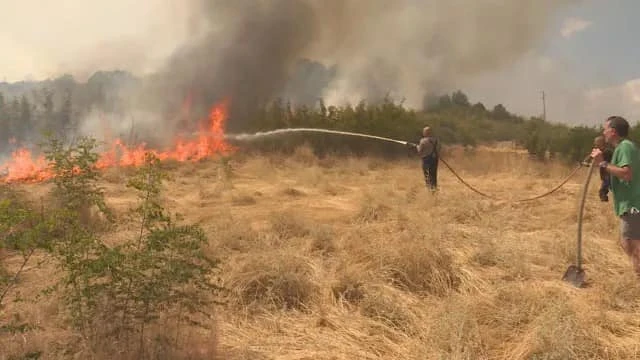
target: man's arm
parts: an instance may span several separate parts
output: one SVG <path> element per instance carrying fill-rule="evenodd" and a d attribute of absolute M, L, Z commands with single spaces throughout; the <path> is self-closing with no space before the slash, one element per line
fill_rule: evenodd
<path fill-rule="evenodd" d="M 632 177 L 631 166 L 627 165 L 622 166 L 624 167 L 619 167 L 614 165 L 608 164 L 605 168 L 609 174 L 610 174 L 622 180 L 627 181 L 631 181 Z"/>
<path fill-rule="evenodd" d="M 632 170 L 630 166 L 631 165 L 624 165 L 621 167 L 616 166 L 608 163 L 605 169 L 608 173 L 621 179 L 622 180 L 627 181 L 627 182 L 632 180 Z"/>
<path fill-rule="evenodd" d="M 632 153 L 633 149 L 628 146 L 624 146 L 620 148 L 618 159 L 617 157 L 615 165 L 609 163 L 604 169 L 610 174 L 617 177 L 622 180 L 627 182 L 632 180 L 632 171 L 631 167 L 632 159 Z"/>

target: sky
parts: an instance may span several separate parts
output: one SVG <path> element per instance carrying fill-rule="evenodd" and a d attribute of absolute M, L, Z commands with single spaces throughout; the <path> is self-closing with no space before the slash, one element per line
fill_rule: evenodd
<path fill-rule="evenodd" d="M 567 8 L 557 14 L 542 46 L 523 57 L 514 66 L 495 72 L 484 74 L 477 81 L 464 85 L 472 99 L 493 104 L 500 102 L 517 112 L 528 115 L 538 115 L 543 113 L 542 91 L 545 91 L 546 114 L 549 121 L 577 124 L 601 124 L 606 116 L 614 114 L 624 116 L 633 123 L 640 119 L 640 47 L 636 46 L 635 36 L 640 30 L 640 22 L 636 21 L 640 10 L 640 0 L 588 0 Z"/>
<path fill-rule="evenodd" d="M 640 23 L 634 19 L 640 12 L 640 0 L 583 0 L 559 10 L 549 24 L 543 41 L 515 61 L 496 70 L 463 80 L 455 85 L 468 94 L 472 102 L 482 101 L 488 108 L 500 102 L 513 112 L 527 116 L 542 115 L 542 91 L 545 94 L 547 120 L 555 122 L 592 125 L 601 123 L 606 116 L 613 114 L 624 116 L 633 123 L 640 119 L 640 48 L 633 39 L 640 30 Z M 189 12 L 182 0 L 115 0 L 103 1 L 81 0 L 0 0 L 0 81 L 40 80 L 70 72 L 81 81 L 98 69 L 121 68 L 137 73 L 150 72 L 162 64 L 164 59 L 191 34 Z"/>
<path fill-rule="evenodd" d="M 68 71 L 81 78 L 95 72 L 97 66 L 107 66 L 113 68 L 126 68 L 134 72 L 147 72 L 159 64 L 187 34 L 188 9 L 182 6 L 182 0 L 58 0 L 0 0 L 0 48 L 2 52 L 0 59 L 0 81 L 18 81 L 28 79 L 42 80 L 48 77 L 54 77 Z"/>

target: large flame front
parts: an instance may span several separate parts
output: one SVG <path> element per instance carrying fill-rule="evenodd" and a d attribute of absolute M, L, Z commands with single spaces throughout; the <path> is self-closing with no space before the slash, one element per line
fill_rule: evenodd
<path fill-rule="evenodd" d="M 103 169 L 119 166 L 125 167 L 129 166 L 138 167 L 144 164 L 146 153 L 151 153 L 161 160 L 173 159 L 180 162 L 201 160 L 217 154 L 227 155 L 236 149 L 224 141 L 224 127 L 227 116 L 228 102 L 224 101 L 211 108 L 209 115 L 207 126 L 202 125 L 196 139 L 188 140 L 178 138 L 175 142 L 173 149 L 162 151 L 147 149 L 144 143 L 134 147 L 127 147 L 121 139 L 115 139 L 107 151 L 99 154 L 99 159 L 96 164 L 96 168 Z M 13 152 L 10 160 L 5 164 L 0 166 L 0 174 L 5 173 L 5 177 L 0 177 L 0 182 L 39 182 L 47 180 L 54 176 L 43 154 L 34 158 L 28 149 L 20 148 Z"/>

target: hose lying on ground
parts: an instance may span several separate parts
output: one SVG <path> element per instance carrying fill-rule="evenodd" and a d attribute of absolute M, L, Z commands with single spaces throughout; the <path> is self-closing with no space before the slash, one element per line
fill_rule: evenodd
<path fill-rule="evenodd" d="M 475 192 L 485 197 L 495 200 L 501 200 L 515 202 L 523 202 L 530 201 L 542 198 L 552 194 L 561 188 L 565 184 L 576 174 L 579 169 L 583 167 L 582 163 L 578 166 L 560 183 L 556 186 L 550 190 L 542 194 L 533 197 L 520 199 L 516 200 L 508 200 L 500 199 L 488 194 L 484 193 L 470 185 L 461 178 L 455 171 L 444 159 L 440 158 L 439 160 L 454 174 L 458 180 L 470 189 Z"/>

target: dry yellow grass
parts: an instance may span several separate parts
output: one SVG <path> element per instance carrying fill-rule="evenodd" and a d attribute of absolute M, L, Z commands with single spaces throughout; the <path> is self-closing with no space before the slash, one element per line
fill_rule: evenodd
<path fill-rule="evenodd" d="M 617 241 L 617 222 L 608 203 L 600 203 L 597 197 L 598 178 L 595 171 L 587 202 L 583 235 L 588 288 L 576 289 L 560 280 L 567 266 L 575 262 L 576 217 L 586 167 L 559 191 L 544 199 L 523 203 L 487 200 L 463 187 L 443 165 L 440 171 L 440 192 L 434 197 L 425 190 L 418 159 L 390 162 L 373 159 L 315 159 L 306 148 L 288 158 L 236 156 L 224 169 L 216 160 L 196 165 L 171 165 L 175 178 L 167 184 L 166 199 L 170 209 L 186 215 L 186 221 L 202 224 L 210 239 L 210 253 L 222 259 L 224 285 L 230 289 L 226 305 L 216 309 L 216 330 L 192 335 L 187 342 L 196 358 L 247 359 L 630 359 L 640 357 L 640 288 Z M 38 328 L 16 336 L 0 331 L 0 359 L 8 359 L 10 355 L 41 349 L 45 358 L 87 358 L 91 351 L 61 322 L 56 299 L 29 301 L 55 274 L 49 263 L 26 272 L 0 316 L 3 323 L 16 315 Z M 488 193 L 507 200 L 535 196 L 558 184 L 572 169 L 555 164 L 543 166 L 520 153 L 481 149 L 471 152 L 448 150 L 446 159 L 469 183 Z M 136 199 L 123 185 L 121 173 L 112 172 L 105 182 L 109 203 L 122 214 Z M 33 197 L 44 193 L 46 185 L 23 185 Z M 127 235 L 127 228 L 111 235 L 113 243 Z M 11 267 L 17 265 L 19 258 L 2 259 Z"/>

